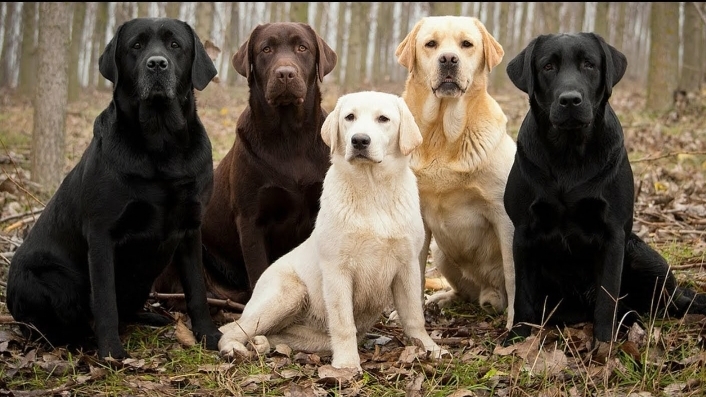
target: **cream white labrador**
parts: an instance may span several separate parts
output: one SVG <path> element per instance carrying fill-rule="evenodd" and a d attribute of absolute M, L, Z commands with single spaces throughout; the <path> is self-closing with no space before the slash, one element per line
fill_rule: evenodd
<path fill-rule="evenodd" d="M 324 141 L 330 146 L 332 164 L 324 179 L 321 206 L 312 235 L 299 246 L 273 263 L 261 276 L 239 320 L 221 327 L 223 334 L 218 346 L 222 354 L 247 353 L 246 343 L 250 341 L 258 352 L 264 346 L 284 343 L 297 350 L 312 351 L 332 351 L 332 367 L 361 369 L 357 343 L 379 319 L 384 309 L 393 303 L 397 309 L 406 335 L 419 340 L 434 358 L 447 353 L 433 341 L 425 330 L 418 259 L 425 238 L 415 175 L 409 167 L 409 153 L 423 141 L 418 128 L 402 97 L 387 93 L 366 91 L 342 95 L 320 130 Z"/>
<path fill-rule="evenodd" d="M 501 312 L 508 308 L 507 328 L 512 324 L 514 295 L 514 266 L 512 248 L 514 228 L 504 208 L 503 193 L 516 150 L 515 142 L 506 132 L 507 118 L 496 101 L 487 92 L 489 72 L 502 61 L 504 50 L 477 18 L 457 16 L 433 16 L 420 19 L 396 49 L 397 61 L 409 71 L 402 96 L 413 114 L 423 136 L 423 143 L 412 153 L 411 166 L 417 177 L 426 236 L 419 260 L 420 268 L 424 270 L 430 245 L 433 263 L 453 288 L 433 295 L 428 299 L 444 307 L 457 298 L 475 301 L 488 312 Z"/>

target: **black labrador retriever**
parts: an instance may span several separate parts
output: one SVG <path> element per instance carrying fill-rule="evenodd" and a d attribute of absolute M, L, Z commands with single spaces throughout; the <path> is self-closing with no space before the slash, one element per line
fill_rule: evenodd
<path fill-rule="evenodd" d="M 247 302 L 260 275 L 271 263 L 297 246 L 311 234 L 318 212 L 323 180 L 330 165 L 330 149 L 322 140 L 320 131 L 327 114 L 321 105 L 322 96 L 319 83 L 336 65 L 337 55 L 308 24 L 293 22 L 276 22 L 258 25 L 232 57 L 232 65 L 237 72 L 247 78 L 249 90 L 248 105 L 239 116 L 234 144 L 215 170 L 213 196 L 205 211 L 203 224 L 204 262 L 210 294 L 242 303 Z M 167 277 L 161 277 L 155 285 L 157 291 L 176 292 L 175 286 Z"/>
<path fill-rule="evenodd" d="M 200 224 L 203 212 L 212 192 L 213 172 L 211 143 L 197 114 L 194 89 L 203 90 L 216 74 L 215 67 L 192 28 L 182 20 L 138 18 L 121 25 L 99 59 L 99 72 L 115 85 L 111 104 L 95 120 L 93 138 L 77 164 L 68 174 L 15 254 L 10 265 L 7 289 L 7 305 L 15 320 L 30 324 L 53 344 L 82 344 L 94 334 L 100 357 L 125 358 L 127 354 L 119 338 L 119 324 L 131 321 L 164 322 L 165 318 L 142 311 L 154 280 L 167 265 L 172 262 L 179 269 L 194 333 L 210 349 L 216 349 L 221 335 L 210 316 L 203 273 Z"/>
<path fill-rule="evenodd" d="M 595 342 L 612 342 L 616 336 L 619 320 L 626 326 L 640 319 L 638 314 L 655 314 L 657 308 L 666 309 L 668 315 L 680 316 L 687 312 L 706 313 L 706 301 L 692 291 L 678 287 L 665 259 L 632 232 L 634 181 L 624 142 L 622 127 L 609 102 L 613 86 L 621 80 L 627 65 L 626 57 L 595 33 L 541 35 L 534 39 L 507 65 L 507 73 L 514 84 L 529 95 L 530 108 L 519 130 L 516 157 L 509 176 L 504 197 L 505 207 L 515 227 L 513 246 L 516 272 L 516 293 L 514 325 L 503 344 L 510 344 L 517 337 L 530 336 L 530 324 L 568 324 L 593 320 Z"/>

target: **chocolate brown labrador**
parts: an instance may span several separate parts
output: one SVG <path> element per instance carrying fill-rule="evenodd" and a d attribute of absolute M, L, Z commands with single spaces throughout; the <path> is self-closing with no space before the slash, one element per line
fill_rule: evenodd
<path fill-rule="evenodd" d="M 308 24 L 278 21 L 257 26 L 231 59 L 236 71 L 247 78 L 249 90 L 248 105 L 238 118 L 234 144 L 215 170 L 213 196 L 206 209 L 203 224 L 204 261 L 210 291 L 213 296 L 246 303 L 261 274 L 271 263 L 303 242 L 312 232 L 318 211 L 323 180 L 330 163 L 329 149 L 322 139 L 319 131 L 328 113 L 321 106 L 322 95 L 319 84 L 336 65 L 337 55 Z M 159 290 L 171 290 L 173 285 L 165 284 L 155 286 Z"/>

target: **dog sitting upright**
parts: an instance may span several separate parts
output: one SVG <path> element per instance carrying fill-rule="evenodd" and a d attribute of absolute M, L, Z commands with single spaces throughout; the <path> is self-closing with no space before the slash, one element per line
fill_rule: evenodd
<path fill-rule="evenodd" d="M 396 95 L 381 92 L 363 91 L 342 96 L 322 126 L 321 135 L 331 149 L 331 165 L 325 177 L 320 210 L 314 230 L 308 239 L 272 264 L 261 276 L 239 320 L 221 327 L 224 334 L 219 344 L 223 354 L 248 353 L 244 343 L 251 341 L 259 352 L 269 337 L 271 344 L 285 343 L 294 349 L 312 351 L 333 351 L 332 367 L 361 370 L 357 343 L 380 318 L 387 304 L 394 302 L 406 335 L 419 341 L 436 358 L 448 353 L 434 342 L 425 330 L 421 296 L 421 280 L 417 259 L 424 237 L 416 179 L 409 166 L 409 154 L 423 139 L 405 102 Z"/>
<path fill-rule="evenodd" d="M 196 111 L 194 89 L 203 90 L 216 74 L 216 70 L 195 32 L 186 22 L 164 18 L 138 18 L 121 25 L 99 59 L 99 72 L 114 84 L 113 98 L 110 104 L 95 120 L 92 140 L 77 164 L 67 175 L 14 256 L 10 265 L 7 289 L 7 306 L 15 320 L 32 324 L 53 344 L 81 344 L 94 333 L 100 357 L 122 358 L 128 356 L 119 337 L 119 323 L 135 320 L 162 323 L 167 319 L 141 312 L 156 276 L 171 262 L 178 269 L 186 294 L 186 302 L 194 333 L 198 339 L 205 338 L 206 347 L 214 350 L 221 335 L 210 317 L 202 268 L 200 218 L 212 192 L 213 170 L 211 144 Z"/>
<path fill-rule="evenodd" d="M 706 313 L 705 299 L 679 287 L 665 260 L 632 231 L 634 183 L 620 122 L 609 103 L 613 88 L 622 78 L 627 66 L 626 57 L 595 33 L 541 35 L 536 38 L 507 65 L 507 73 L 514 84 L 529 95 L 530 108 L 521 126 L 517 140 L 517 151 L 504 196 L 505 207 L 515 227 L 513 248 L 516 273 L 516 295 L 513 328 L 503 343 L 508 344 L 516 337 L 526 337 L 531 333 L 530 324 L 568 324 L 593 320 L 594 340 L 598 348 L 615 339 L 619 321 L 628 326 L 638 319 L 637 314 L 653 313 L 664 307 L 671 316 L 680 316 L 687 312 Z"/>
<path fill-rule="evenodd" d="M 249 90 L 248 105 L 239 116 L 236 129 L 236 138 L 232 147 L 215 170 L 213 196 L 205 211 L 203 229 L 204 260 L 210 294 L 246 304 L 260 275 L 270 264 L 305 240 L 311 234 L 318 211 L 323 179 L 330 164 L 328 148 L 321 139 L 320 130 L 327 113 L 321 106 L 321 94 L 319 83 L 336 65 L 337 55 L 307 24 L 290 22 L 259 24 L 233 56 L 232 65 L 237 72 L 247 78 Z M 172 289 L 161 282 L 156 287 L 163 292 Z"/>

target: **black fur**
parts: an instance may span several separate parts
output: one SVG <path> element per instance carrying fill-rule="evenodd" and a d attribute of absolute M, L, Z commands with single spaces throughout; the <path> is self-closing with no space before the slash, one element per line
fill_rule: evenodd
<path fill-rule="evenodd" d="M 506 209 L 515 226 L 513 248 L 516 272 L 516 290 L 514 325 L 504 343 L 529 335 L 531 330 L 527 324 L 568 324 L 593 320 L 595 341 L 608 342 L 615 340 L 618 322 L 629 326 L 643 314 L 655 314 L 666 307 L 669 315 L 680 316 L 687 312 L 706 313 L 706 300 L 690 291 L 678 287 L 665 259 L 632 232 L 634 183 L 632 171 L 624 144 L 621 124 L 608 101 L 614 85 L 620 81 L 627 67 L 625 56 L 594 33 L 542 35 L 536 38 L 508 64 L 507 73 L 515 85 L 529 96 L 530 109 L 521 126 L 517 140 L 517 154 L 509 176 L 504 198 Z M 556 309 L 550 318 L 541 318 Z"/>
<path fill-rule="evenodd" d="M 119 323 L 151 318 L 143 309 L 155 279 L 170 262 L 180 270 L 193 330 L 197 338 L 204 338 L 206 347 L 215 350 L 221 334 L 209 315 L 203 274 L 200 225 L 203 211 L 212 193 L 213 173 L 211 144 L 197 113 L 193 89 L 204 89 L 217 71 L 190 25 L 178 20 L 139 18 L 127 22 L 120 26 L 98 61 L 101 74 L 114 84 L 113 101 L 95 120 L 93 139 L 74 168 L 70 171 L 13 257 L 9 272 L 7 292 L 7 305 L 15 320 L 32 324 L 53 344 L 82 343 L 95 334 L 99 357 L 123 358 L 127 356 L 119 336 Z"/>

